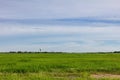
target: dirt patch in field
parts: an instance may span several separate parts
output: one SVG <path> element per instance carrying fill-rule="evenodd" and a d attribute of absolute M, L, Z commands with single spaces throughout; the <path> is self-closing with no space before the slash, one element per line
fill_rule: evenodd
<path fill-rule="evenodd" d="M 93 74 L 92 73 L 91 78 L 95 78 L 99 79 L 104 78 L 116 79 L 120 79 L 120 75 L 114 74 Z"/>

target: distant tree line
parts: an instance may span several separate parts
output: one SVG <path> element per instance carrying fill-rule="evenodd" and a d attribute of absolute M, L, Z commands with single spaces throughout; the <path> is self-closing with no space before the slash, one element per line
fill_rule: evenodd
<path fill-rule="evenodd" d="M 42 52 L 38 52 L 26 51 L 11 51 L 8 53 L 44 53 Z M 43 52 L 46 53 L 48 52 Z"/>
<path fill-rule="evenodd" d="M 21 54 L 28 53 L 30 54 L 33 53 L 31 54 L 36 53 L 66 53 L 64 52 L 45 52 L 47 51 L 43 52 L 38 52 L 26 51 L 11 51 L 7 53 L 16 53 Z"/>
<path fill-rule="evenodd" d="M 114 51 L 114 53 L 120 53 L 120 51 Z"/>
<path fill-rule="evenodd" d="M 10 51 L 8 52 L 4 52 L 7 53 L 15 53 L 22 54 L 27 53 L 31 54 L 36 53 L 70 53 L 68 52 L 51 52 L 43 51 L 45 52 L 41 51 L 36 52 L 38 51 L 34 52 L 35 51 Z M 120 53 L 120 51 L 116 51 L 112 52 L 89 52 L 93 54 L 94 53 L 98 54 L 96 53 L 100 54 L 99 53 L 101 54 L 112 53 Z M 81 53 L 81 52 L 80 51 L 80 53 Z M 86 51 L 86 53 L 87 53 L 87 52 Z"/>

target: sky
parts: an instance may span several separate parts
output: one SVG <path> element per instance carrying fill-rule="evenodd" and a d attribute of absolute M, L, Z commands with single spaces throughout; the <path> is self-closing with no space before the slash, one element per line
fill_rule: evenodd
<path fill-rule="evenodd" d="M 0 51 L 39 51 L 40 47 L 43 51 L 68 52 L 94 52 L 119 51 L 120 49 L 120 18 L 120 0 L 0 0 Z"/>

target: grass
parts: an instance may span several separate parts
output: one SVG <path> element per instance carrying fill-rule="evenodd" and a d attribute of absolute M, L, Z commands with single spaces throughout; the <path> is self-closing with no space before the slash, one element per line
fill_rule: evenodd
<path fill-rule="evenodd" d="M 0 56 L 0 80 L 96 80 L 90 77 L 91 74 L 101 73 L 114 74 L 120 74 L 120 54 L 109 53 L 103 54 L 71 54 L 59 53 L 57 54 L 53 53 L 49 53 L 31 54 L 24 54 L 6 53 L 1 53 Z M 102 79 L 96 79 L 99 80 L 116 80 L 118 79 L 104 79 L 100 78 Z"/>

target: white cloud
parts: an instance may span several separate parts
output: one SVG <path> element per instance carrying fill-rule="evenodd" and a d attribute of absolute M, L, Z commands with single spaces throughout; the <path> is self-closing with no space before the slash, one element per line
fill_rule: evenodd
<path fill-rule="evenodd" d="M 109 18 L 119 17 L 120 19 L 120 4 L 119 6 L 120 1 L 118 0 L 87 0 L 56 0 L 29 0 L 31 1 L 26 0 L 22 0 L 18 1 L 14 0 L 7 1 L 9 0 L 0 0 L 0 17 L 3 18 L 16 18 L 14 19 L 23 18 L 21 19 L 28 18 L 37 18 L 41 19 L 50 18 L 64 18 L 81 17 L 111 17 Z"/>
<path fill-rule="evenodd" d="M 109 39 L 112 40 L 110 39 L 115 40 L 120 40 L 120 27 L 118 26 L 111 26 L 107 27 L 101 26 L 97 27 L 97 24 L 96 27 L 92 26 L 64 26 L 66 25 L 62 26 L 49 26 L 51 25 L 47 26 L 49 25 L 36 26 L 22 25 L 16 24 L 12 25 L 14 24 L 1 24 L 0 27 L 0 36 L 7 36 L 22 35 L 44 35 L 42 36 L 47 35 L 67 35 L 80 36 L 81 39 L 85 39 L 100 40 L 105 40 Z"/>

